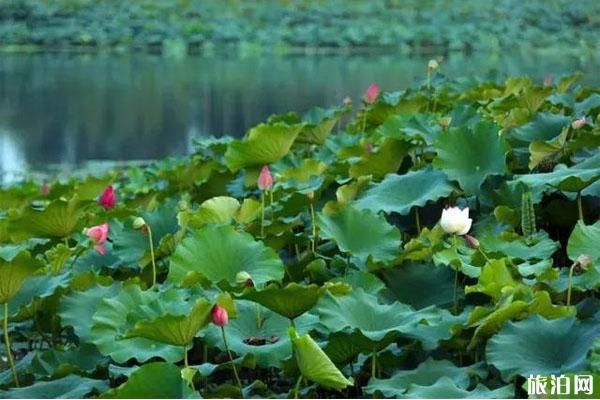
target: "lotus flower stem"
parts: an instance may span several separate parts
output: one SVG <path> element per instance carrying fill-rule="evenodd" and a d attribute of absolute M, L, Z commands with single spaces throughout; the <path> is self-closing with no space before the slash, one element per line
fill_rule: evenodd
<path fill-rule="evenodd" d="M 236 368 L 232 355 L 231 351 L 230 351 L 226 337 L 224 326 L 221 326 L 221 329 L 222 337 L 226 351 L 228 355 L 231 362 L 235 378 L 240 390 L 240 394 L 241 394 L 243 398 L 243 387 Z"/>
<path fill-rule="evenodd" d="M 487 255 L 481 248 L 480 246 L 478 249 L 479 251 L 488 263 L 489 262 L 491 261 L 489 257 Z"/>
<path fill-rule="evenodd" d="M 257 328 L 260 329 L 262 324 L 261 321 L 261 315 L 260 304 L 258 303 L 256 303 L 256 312 L 257 324 Z"/>
<path fill-rule="evenodd" d="M 312 232 L 311 249 L 313 254 L 315 253 L 316 249 L 317 232 L 315 220 L 315 211 L 312 202 L 310 204 L 311 220 Z"/>
<path fill-rule="evenodd" d="M 419 211 L 418 207 L 416 208 L 415 209 L 415 220 L 416 224 L 417 232 L 419 235 L 421 232 L 421 227 Z"/>
<path fill-rule="evenodd" d="M 458 267 L 455 267 L 455 271 L 454 290 L 454 309 L 456 315 L 458 312 L 458 298 L 457 300 L 458 294 Z M 453 239 L 454 245 L 458 253 L 458 244 L 457 235 L 453 235 Z"/>
<path fill-rule="evenodd" d="M 19 387 L 18 375 L 14 364 L 14 360 L 12 354 L 10 340 L 8 332 L 8 317 L 9 313 L 8 306 L 8 301 L 4 305 L 4 320 L 3 322 L 4 338 L 6 349 L 7 357 L 16 387 Z"/>
<path fill-rule="evenodd" d="M 365 111 L 363 115 L 362 123 L 362 127 L 361 131 L 364 132 L 365 132 L 366 128 L 367 113 L 365 108 Z"/>
<path fill-rule="evenodd" d="M 300 375 L 295 385 L 294 392 L 294 399 L 298 399 L 299 397 L 299 393 L 300 385 L 302 381 L 303 377 L 304 376 Z"/>
<path fill-rule="evenodd" d="M 151 259 L 153 271 L 153 275 L 152 286 L 156 286 L 157 276 L 157 271 L 156 266 L 154 249 L 152 231 L 149 225 L 146 225 L 147 230 L 148 232 L 149 244 L 151 255 Z"/>
<path fill-rule="evenodd" d="M 187 345 L 184 345 L 183 347 L 184 359 L 184 366 L 186 369 L 189 368 L 189 363 L 188 354 Z M 196 390 L 192 379 L 190 382 L 192 390 Z"/>
<path fill-rule="evenodd" d="M 265 195 L 264 190 L 261 195 L 261 200 L 262 204 L 261 211 L 261 238 L 263 238 L 265 237 L 264 233 L 264 229 L 265 211 Z"/>
<path fill-rule="evenodd" d="M 579 220 L 583 222 L 584 220 L 583 214 L 583 210 L 581 192 L 578 192 L 577 195 L 577 203 Z"/>
<path fill-rule="evenodd" d="M 376 347 L 373 351 L 372 355 L 371 372 L 371 376 L 372 378 L 376 378 L 376 374 L 377 358 L 377 352 Z"/>
<path fill-rule="evenodd" d="M 572 282 L 572 280 L 575 267 L 579 264 L 576 261 L 570 268 L 569 272 L 568 283 L 567 299 L 566 306 L 569 307 L 571 303 Z"/>
<path fill-rule="evenodd" d="M 270 198 L 269 206 L 272 207 L 274 201 L 273 198 L 273 190 L 269 190 L 269 194 Z"/>

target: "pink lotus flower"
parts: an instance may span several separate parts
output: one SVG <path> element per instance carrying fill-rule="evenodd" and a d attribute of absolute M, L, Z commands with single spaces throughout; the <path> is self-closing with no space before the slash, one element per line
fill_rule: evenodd
<path fill-rule="evenodd" d="M 587 121 L 586 117 L 584 116 L 572 122 L 571 127 L 576 130 L 581 128 L 586 125 Z"/>
<path fill-rule="evenodd" d="M 462 210 L 458 207 L 450 207 L 443 210 L 440 222 L 442 229 L 447 233 L 451 234 L 464 235 L 468 233 L 471 227 L 472 223 L 472 219 L 469 218 L 469 209 L 468 207 Z"/>
<path fill-rule="evenodd" d="M 367 89 L 363 97 L 363 99 L 367 104 L 371 104 L 374 103 L 378 96 L 380 91 L 379 87 L 376 83 L 372 83 Z"/>
<path fill-rule="evenodd" d="M 215 305 L 212 309 L 212 322 L 216 325 L 221 327 L 227 325 L 228 323 L 228 314 L 225 308 L 222 307 L 218 305 Z"/>
<path fill-rule="evenodd" d="M 112 185 L 109 185 L 103 192 L 100 196 L 99 201 L 99 203 L 103 208 L 108 209 L 114 208 L 117 202 L 117 198 L 116 193 Z"/>
<path fill-rule="evenodd" d="M 273 178 L 271 174 L 270 170 L 268 166 L 263 166 L 263 167 L 258 178 L 258 180 L 257 185 L 259 189 L 263 191 L 267 191 L 271 189 L 273 185 Z"/>
<path fill-rule="evenodd" d="M 40 188 L 40 193 L 41 195 L 46 196 L 50 193 L 50 184 L 49 186 L 48 182 L 44 182 L 42 186 Z"/>
<path fill-rule="evenodd" d="M 104 224 L 92 227 L 86 230 L 86 235 L 94 242 L 95 248 L 99 254 L 103 255 L 106 254 L 106 249 L 104 246 L 107 240 L 109 231 L 109 226 L 106 222 Z"/>
<path fill-rule="evenodd" d="M 553 82 L 553 78 L 552 74 L 547 74 L 544 79 L 544 86 L 552 86 Z"/>

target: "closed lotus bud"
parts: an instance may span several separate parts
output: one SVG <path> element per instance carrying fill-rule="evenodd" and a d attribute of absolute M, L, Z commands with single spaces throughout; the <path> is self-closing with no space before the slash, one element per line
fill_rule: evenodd
<path fill-rule="evenodd" d="M 241 286 L 252 287 L 253 285 L 252 277 L 248 272 L 244 271 L 241 271 L 236 274 L 236 283 Z"/>
<path fill-rule="evenodd" d="M 443 210 L 440 222 L 441 227 L 446 233 L 453 234 L 463 235 L 467 234 L 471 227 L 472 223 L 472 219 L 469 218 L 469 209 L 468 207 L 462 210 L 457 207 L 450 207 Z"/>
<path fill-rule="evenodd" d="M 136 217 L 133 223 L 133 228 L 136 230 L 140 230 L 146 227 L 147 225 L 146 221 L 141 217 Z"/>
<path fill-rule="evenodd" d="M 576 261 L 581 268 L 585 270 L 586 269 L 592 264 L 592 260 L 591 257 L 585 254 L 583 254 L 578 257 Z"/>
<path fill-rule="evenodd" d="M 227 325 L 228 323 L 228 314 L 225 308 L 222 307 L 218 305 L 214 305 L 212 309 L 211 316 L 212 314 L 212 322 L 216 325 L 221 327 Z"/>
<path fill-rule="evenodd" d="M 99 199 L 99 203 L 103 208 L 108 209 L 114 208 L 117 202 L 117 198 L 116 193 L 112 185 L 109 185 L 103 192 L 100 197 Z"/>
<path fill-rule="evenodd" d="M 372 83 L 367 89 L 364 94 L 363 99 L 365 103 L 370 104 L 374 103 L 378 96 L 380 91 L 379 87 L 376 83 Z"/>
<path fill-rule="evenodd" d="M 307 195 L 308 200 L 312 203 L 314 200 L 314 192 L 312 191 L 310 192 L 308 192 Z"/>
<path fill-rule="evenodd" d="M 273 178 L 271 174 L 270 170 L 268 166 L 263 166 L 263 167 L 259 175 L 257 183 L 259 190 L 263 191 L 267 191 L 271 189 L 273 185 Z"/>
<path fill-rule="evenodd" d="M 465 241 L 468 246 L 469 247 L 473 249 L 477 249 L 480 247 L 480 243 L 479 242 L 475 237 L 468 234 L 467 233 L 464 237 Z"/>
<path fill-rule="evenodd" d="M 437 60 L 433 59 L 431 59 L 428 63 L 428 73 L 431 74 L 436 71 L 439 67 L 439 64 Z"/>
<path fill-rule="evenodd" d="M 40 188 L 40 194 L 44 196 L 47 196 L 50 192 L 50 184 L 49 186 L 48 182 L 44 182 L 42 186 Z"/>
<path fill-rule="evenodd" d="M 571 127 L 576 130 L 582 128 L 587 122 L 587 120 L 585 116 L 582 117 L 572 122 Z"/>
<path fill-rule="evenodd" d="M 438 122 L 441 127 L 445 130 L 447 130 L 451 124 L 452 118 L 448 116 L 440 118 Z"/>
<path fill-rule="evenodd" d="M 547 74 L 544 79 L 544 86 L 552 86 L 553 82 L 553 78 L 552 74 Z"/>

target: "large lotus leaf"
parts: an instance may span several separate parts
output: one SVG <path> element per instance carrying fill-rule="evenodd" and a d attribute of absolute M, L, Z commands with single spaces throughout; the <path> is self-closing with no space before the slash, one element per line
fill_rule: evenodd
<path fill-rule="evenodd" d="M 141 230 L 134 230 L 132 220 L 129 220 L 124 224 L 118 221 L 111 222 L 109 236 L 113 244 L 113 254 L 121 260 L 121 262 L 127 265 L 145 265 L 151 262 L 148 235 Z M 176 209 L 170 203 L 152 212 L 145 212 L 140 214 L 151 228 L 154 247 L 158 249 L 161 239 L 170 234 L 174 234 L 177 230 L 177 226 Z"/>
<path fill-rule="evenodd" d="M 287 154 L 303 127 L 303 124 L 288 125 L 280 122 L 271 124 L 261 124 L 251 129 L 246 138 L 229 143 L 225 156 L 226 162 L 231 171 L 235 171 L 248 166 L 257 166 L 271 164 L 281 159 Z"/>
<path fill-rule="evenodd" d="M 455 189 L 449 181 L 444 173 L 430 168 L 423 169 L 409 172 L 403 175 L 391 174 L 387 175 L 381 183 L 372 185 L 358 200 L 355 205 L 359 208 L 368 209 L 375 211 L 383 211 L 387 213 L 394 212 L 404 215 L 408 215 L 413 207 L 422 207 L 429 201 L 435 201 L 441 198 L 447 197 Z"/>
<path fill-rule="evenodd" d="M 14 258 L 9 262 L 0 259 L 0 304 L 9 302 L 10 299 L 18 292 L 29 277 L 36 273 L 43 265 L 40 261 L 32 257 L 28 251 L 22 251 Z"/>
<path fill-rule="evenodd" d="M 175 282 L 183 282 L 188 276 L 199 275 L 216 284 L 224 281 L 235 286 L 236 276 L 239 272 L 244 271 L 250 274 L 255 285 L 259 287 L 270 281 L 278 281 L 282 279 L 284 274 L 284 268 L 280 259 L 272 249 L 257 241 L 249 234 L 236 231 L 232 226 L 208 226 L 193 232 L 192 236 L 185 239 L 178 245 L 176 251 L 171 257 L 168 280 Z"/>
<path fill-rule="evenodd" d="M 515 291 L 526 288 L 524 284 L 514 277 L 510 267 L 507 263 L 507 259 L 503 258 L 504 259 L 492 259 L 486 263 L 482 270 L 477 284 L 472 286 L 467 286 L 464 292 L 469 293 L 476 292 L 483 293 L 491 297 L 496 301 L 498 301 L 508 289 Z"/>
<path fill-rule="evenodd" d="M 109 385 L 106 381 L 86 378 L 76 375 L 70 375 L 60 379 L 49 381 L 40 381 L 30 386 L 18 388 L 14 388 L 7 391 L 0 391 L 0 397 L 7 399 L 16 399 L 20 398 L 27 399 L 38 399 L 45 398 L 49 399 L 58 398 L 64 398 L 68 399 L 77 398 L 84 398 L 92 393 L 100 393 L 108 389 Z"/>
<path fill-rule="evenodd" d="M 376 346 L 378 348 L 377 344 L 367 338 L 358 331 L 348 333 L 339 331 L 339 332 L 330 333 L 327 344 L 324 349 L 324 350 L 331 360 L 337 365 L 343 365 L 354 361 L 359 354 L 364 353 L 370 354 Z"/>
<path fill-rule="evenodd" d="M 200 228 L 205 225 L 210 224 L 228 224 L 235 218 L 240 206 L 239 201 L 234 198 L 225 196 L 218 196 L 204 201 L 196 211 L 183 211 L 178 214 L 179 222 L 181 226 L 186 226 L 192 228 Z"/>
<path fill-rule="evenodd" d="M 325 289 L 315 285 L 301 285 L 293 282 L 284 287 L 274 284 L 268 286 L 262 290 L 257 290 L 254 288 L 247 289 L 239 298 L 255 302 L 277 313 L 290 319 L 294 319 L 313 308 L 316 304 Z"/>
<path fill-rule="evenodd" d="M 70 348 L 66 350 L 62 350 L 52 349 L 42 352 L 35 353 L 34 359 L 32 359 L 30 371 L 37 377 L 51 377 L 62 376 L 65 371 L 80 373 L 82 372 L 91 373 L 107 366 L 109 359 L 100 354 L 96 346 L 89 344 L 83 344 L 80 346 Z"/>
<path fill-rule="evenodd" d="M 522 175 L 516 175 L 512 182 L 514 184 L 522 183 L 533 189 L 540 190 L 547 190 L 556 189 L 567 192 L 579 192 L 585 189 L 592 184 L 600 179 L 600 153 L 599 153 L 581 162 L 570 167 L 560 164 L 556 166 L 553 172 Z"/>
<path fill-rule="evenodd" d="M 418 113 L 420 114 L 403 114 L 393 115 L 387 118 L 376 131 L 385 136 L 397 139 L 410 139 L 425 143 L 429 145 L 433 144 L 437 137 L 441 134 L 442 130 L 437 118 L 434 114 Z"/>
<path fill-rule="evenodd" d="M 584 115 L 592 110 L 596 109 L 596 108 L 600 107 L 600 94 L 594 93 L 589 96 L 583 100 L 575 104 L 575 108 L 574 110 L 576 115 Z"/>
<path fill-rule="evenodd" d="M 311 109 L 303 116 L 302 120 L 305 124 L 297 138 L 298 143 L 318 144 L 319 145 L 323 144 L 332 130 L 345 113 L 346 114 L 352 109 L 347 106 L 340 106 L 326 109 L 315 107 Z"/>
<path fill-rule="evenodd" d="M 486 232 L 479 236 L 479 241 L 486 252 L 497 253 L 501 253 L 509 257 L 524 260 L 543 260 L 548 259 L 559 249 L 559 244 L 551 239 L 545 231 L 540 231 L 530 238 L 525 238 L 512 232 L 506 232 L 499 234 L 493 234 L 490 232 Z"/>
<path fill-rule="evenodd" d="M 600 221 L 598 221 L 592 225 L 585 225 L 583 222 L 579 221 L 570 236 L 567 247 L 567 253 L 570 259 L 574 261 L 581 255 L 586 255 L 592 258 L 595 263 L 600 263 Z"/>
<path fill-rule="evenodd" d="M 127 333 L 134 329 L 137 322 L 145 320 L 152 320 L 165 315 L 186 315 L 192 307 L 193 303 L 186 291 L 171 289 L 165 292 L 151 291 L 143 291 L 138 285 L 130 285 L 124 287 L 116 296 L 103 299 L 97 306 L 97 310 L 92 319 L 91 335 L 93 343 L 97 345 L 102 353 L 109 356 L 119 363 L 124 363 L 133 358 L 140 362 L 144 362 L 154 357 L 158 357 L 170 362 L 179 361 L 184 357 L 181 347 L 163 344 L 163 343 L 141 337 L 127 338 Z"/>
<path fill-rule="evenodd" d="M 30 304 L 36 299 L 42 298 L 46 298 L 54 294 L 58 288 L 63 288 L 68 286 L 71 279 L 71 275 L 70 272 L 66 272 L 59 275 L 35 275 L 28 278 L 14 296 L 9 300 L 9 315 L 13 315 L 19 312 L 21 308 Z M 0 308 L 0 316 L 3 316 L 3 310 Z"/>
<path fill-rule="evenodd" d="M 207 299 L 199 299 L 189 313 L 182 315 L 163 315 L 151 320 L 145 320 L 137 322 L 134 328 L 125 335 L 126 338 L 130 338 L 141 337 L 163 343 L 180 346 L 185 346 L 190 344 L 197 333 L 211 321 L 211 311 L 213 306 Z"/>
<path fill-rule="evenodd" d="M 600 325 L 595 321 L 587 321 L 579 322 L 574 317 L 550 320 L 534 315 L 523 321 L 507 323 L 502 330 L 488 341 L 486 349 L 487 360 L 499 370 L 504 380 L 509 381 L 516 375 L 527 376 L 531 374 L 536 375 L 556 374 L 581 371 L 587 369 L 586 358 L 587 354 L 593 342 L 600 334 Z"/>
<path fill-rule="evenodd" d="M 543 112 L 536 114 L 531 121 L 526 124 L 512 130 L 508 137 L 510 141 L 515 143 L 515 145 L 522 145 L 526 148 L 531 142 L 538 141 L 548 141 L 557 137 L 565 126 L 569 124 L 572 118 L 562 115 Z"/>
<path fill-rule="evenodd" d="M 498 127 L 492 123 L 480 122 L 471 127 L 466 126 L 451 130 L 439 136 L 434 145 L 437 155 L 433 162 L 434 167 L 443 170 L 450 179 L 458 181 L 462 189 L 469 194 L 479 195 L 480 191 L 480 186 L 489 175 L 503 175 L 506 171 L 505 158 L 509 148 L 502 137 L 498 135 Z"/>
<path fill-rule="evenodd" d="M 514 395 L 514 388 L 512 384 L 491 390 L 482 384 L 478 384 L 474 389 L 468 390 L 457 386 L 455 382 L 450 377 L 441 377 L 434 384 L 425 386 L 412 383 L 403 395 L 397 395 L 397 398 L 416 399 L 414 398 L 433 399 L 437 398 L 442 399 L 456 398 L 458 399 L 471 398 L 479 399 L 488 398 L 512 398 Z"/>
<path fill-rule="evenodd" d="M 341 251 L 348 253 L 365 261 L 370 257 L 376 262 L 384 262 L 393 260 L 398 254 L 401 246 L 401 239 L 399 230 L 388 223 L 384 217 L 370 210 L 360 210 L 352 206 L 347 206 L 337 214 L 327 215 L 320 213 L 318 219 L 321 237 L 334 240 Z"/>
<path fill-rule="evenodd" d="M 596 374 L 600 374 L 600 337 L 595 340 L 589 355 L 588 359 L 590 367 L 592 372 Z"/>
<path fill-rule="evenodd" d="M 366 271 L 352 270 L 347 272 L 344 276 L 332 279 L 332 282 L 343 282 L 349 284 L 352 289 L 356 289 L 361 288 L 367 293 L 375 295 L 385 288 L 385 284 L 379 277 L 372 273 Z"/>
<path fill-rule="evenodd" d="M 396 299 L 402 303 L 409 304 L 418 309 L 424 308 L 432 305 L 436 305 L 440 306 L 452 303 L 454 294 L 454 272 L 448 268 L 435 266 L 430 263 L 406 263 L 392 269 L 383 270 L 381 274 L 387 286 Z"/>
<path fill-rule="evenodd" d="M 295 359 L 303 377 L 324 387 L 340 390 L 352 384 L 337 368 L 322 349 L 318 345 L 307 333 L 299 336 L 294 328 L 290 327 L 289 333 L 293 346 Z"/>
<path fill-rule="evenodd" d="M 21 241 L 32 237 L 41 238 L 57 238 L 61 239 L 69 237 L 73 233 L 82 229 L 82 218 L 85 208 L 91 203 L 88 201 L 82 201 L 76 196 L 69 200 L 58 199 L 51 202 L 46 208 L 42 210 L 31 208 L 27 208 L 22 215 L 15 219 L 10 221 L 9 232 L 14 241 Z"/>
<path fill-rule="evenodd" d="M 384 341 L 395 336 L 400 333 L 421 340 L 426 348 L 435 348 L 438 340 L 451 337 L 450 328 L 453 324 L 461 323 L 462 317 L 454 317 L 446 311 L 430 307 L 417 311 L 407 305 L 396 302 L 391 304 L 380 304 L 377 297 L 366 293 L 361 289 L 357 289 L 348 295 L 337 297 L 326 293 L 320 300 L 316 308 L 322 324 L 332 331 L 341 331 L 347 329 L 351 331 L 358 330 L 366 337 L 375 342 Z"/>
<path fill-rule="evenodd" d="M 381 178 L 390 173 L 396 172 L 400 167 L 404 158 L 408 155 L 412 145 L 408 142 L 388 138 L 383 141 L 383 143 L 372 151 L 368 151 L 356 162 L 350 166 L 349 173 L 350 177 L 357 178 L 361 176 L 371 175 L 376 178 Z"/>
<path fill-rule="evenodd" d="M 127 381 L 118 387 L 113 389 L 102 396 L 104 398 L 138 399 L 157 398 L 174 399 L 189 398 L 192 393 L 187 384 L 182 378 L 181 370 L 173 364 L 160 362 L 145 364 L 132 373 Z"/>
<path fill-rule="evenodd" d="M 535 141 L 530 144 L 529 148 L 530 156 L 528 165 L 529 169 L 533 169 L 546 160 L 551 160 L 562 154 L 567 138 L 568 130 L 563 130 L 563 132 L 557 137 L 551 140 L 543 141 Z"/>
<path fill-rule="evenodd" d="M 110 286 L 105 286 L 95 285 L 84 291 L 77 291 L 62 297 L 60 301 L 59 314 L 65 326 L 72 326 L 76 334 L 79 338 L 81 342 L 86 342 L 91 343 L 92 339 L 91 331 L 92 319 L 98 305 L 103 299 L 112 297 L 117 295 L 121 289 L 121 284 L 114 284 Z"/>
<path fill-rule="evenodd" d="M 483 364 L 476 364 L 466 367 L 458 367 L 448 360 L 436 360 L 429 358 L 420 364 L 416 369 L 399 371 L 388 379 L 380 379 L 372 378 L 364 389 L 367 394 L 374 394 L 378 392 L 382 394 L 386 397 L 397 397 L 405 395 L 412 385 L 417 385 L 423 387 L 428 387 L 436 384 L 440 378 L 447 377 L 453 382 L 455 386 L 464 390 L 469 388 L 472 377 L 477 376 L 481 378 L 485 378 L 487 373 Z"/>
<path fill-rule="evenodd" d="M 283 360 L 292 354 L 291 342 L 288 335 L 289 319 L 260 306 L 256 303 L 244 300 L 237 300 L 236 305 L 238 312 L 238 318 L 231 320 L 225 329 L 230 350 L 239 356 L 255 355 L 257 365 L 264 367 L 280 367 Z M 293 323 L 300 333 L 305 333 L 314 328 L 319 319 L 308 313 L 297 318 Z M 223 342 L 220 328 L 211 324 L 205 331 L 206 340 L 209 346 L 215 346 L 224 350 Z M 260 307 L 259 313 L 256 308 Z M 258 319 L 260 316 L 260 325 Z"/>

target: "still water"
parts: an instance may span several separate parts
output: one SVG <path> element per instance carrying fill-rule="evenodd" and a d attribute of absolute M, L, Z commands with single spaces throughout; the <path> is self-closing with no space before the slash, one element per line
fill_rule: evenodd
<path fill-rule="evenodd" d="M 428 57 L 414 58 L 398 55 L 297 56 L 233 57 L 220 56 L 171 59 L 148 55 L 0 54 L 0 172 L 6 175 L 8 171 L 21 173 L 31 169 L 44 169 L 50 165 L 73 166 L 89 160 L 131 160 L 152 159 L 191 152 L 193 138 L 209 135 L 243 135 L 248 128 L 264 120 L 271 114 L 289 111 L 305 112 L 313 105 L 327 106 L 339 103 L 347 95 L 358 101 L 365 88 L 372 82 L 376 82 L 385 90 L 400 90 L 423 78 Z M 540 82 L 547 73 L 557 75 L 579 71 L 587 72 L 585 83 L 599 84 L 598 60 L 587 58 L 567 58 L 560 55 L 533 56 L 528 54 L 467 56 L 460 54 L 449 56 L 442 64 L 442 72 L 451 77 L 474 76 L 503 78 L 508 75 L 529 75 Z"/>

